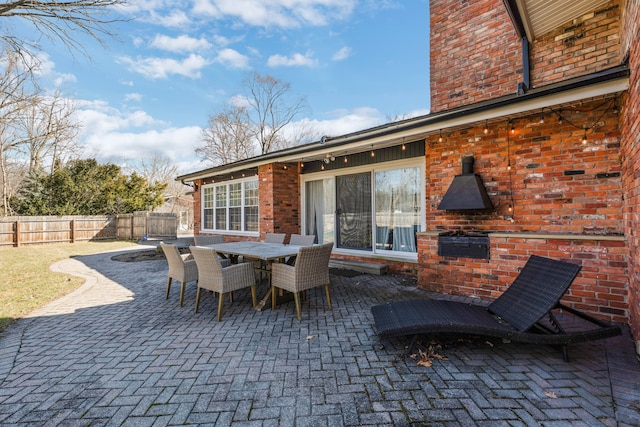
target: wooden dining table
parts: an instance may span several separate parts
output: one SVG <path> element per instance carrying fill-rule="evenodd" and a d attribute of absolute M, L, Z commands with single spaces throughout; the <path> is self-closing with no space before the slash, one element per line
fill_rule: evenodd
<path fill-rule="evenodd" d="M 211 248 L 216 251 L 217 254 L 223 258 L 230 259 L 234 262 L 239 257 L 263 261 L 269 266 L 274 262 L 279 262 L 285 259 L 297 256 L 300 246 L 283 244 L 251 241 L 238 241 L 225 243 L 206 245 L 206 247 Z M 270 299 L 272 290 L 270 280 L 269 281 L 269 289 L 267 293 L 258 303 L 254 308 L 258 311 L 262 310 Z"/>

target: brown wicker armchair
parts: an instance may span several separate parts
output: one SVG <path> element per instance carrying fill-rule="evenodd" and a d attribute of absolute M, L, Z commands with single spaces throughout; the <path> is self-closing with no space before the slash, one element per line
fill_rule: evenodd
<path fill-rule="evenodd" d="M 315 239 L 315 235 L 308 235 L 292 234 L 291 233 L 289 245 L 304 246 L 310 246 L 314 244 Z"/>
<path fill-rule="evenodd" d="M 309 235 L 291 234 L 289 244 L 296 246 L 313 246 L 315 239 L 315 235 Z M 294 265 L 296 257 L 290 257 L 284 261 L 290 265 Z"/>
<path fill-rule="evenodd" d="M 275 309 L 276 305 L 277 293 L 276 288 L 282 289 L 293 293 L 296 306 L 297 318 L 301 320 L 300 298 L 299 293 L 318 286 L 325 286 L 328 307 L 331 309 L 329 270 L 328 266 L 333 245 L 333 242 L 316 246 L 301 247 L 298 253 L 294 266 L 283 263 L 274 263 L 272 266 L 272 309 Z"/>
<path fill-rule="evenodd" d="M 172 278 L 181 282 L 180 301 L 180 306 L 183 306 L 184 293 L 186 283 L 192 281 L 198 281 L 198 270 L 195 261 L 190 259 L 190 254 L 180 254 L 180 253 L 176 245 L 164 243 L 159 243 L 164 253 L 168 263 L 169 269 L 166 294 L 166 300 L 169 296 Z"/>
<path fill-rule="evenodd" d="M 195 246 L 203 246 L 224 243 L 224 235 L 194 235 L 194 242 Z"/>
<path fill-rule="evenodd" d="M 265 240 L 263 240 L 267 243 L 280 243 L 280 244 L 284 243 L 284 242 L 286 235 L 285 233 L 266 233 Z"/>
<path fill-rule="evenodd" d="M 192 246 L 190 249 L 198 268 L 199 276 L 198 286 L 196 298 L 195 312 L 198 312 L 201 290 L 203 288 L 219 294 L 217 320 L 220 321 L 222 317 L 224 302 L 224 295 L 234 291 L 249 287 L 251 288 L 253 306 L 255 307 L 257 302 L 256 294 L 254 270 L 252 265 L 247 263 L 234 264 L 227 267 L 223 267 L 215 251 L 210 248 Z"/>

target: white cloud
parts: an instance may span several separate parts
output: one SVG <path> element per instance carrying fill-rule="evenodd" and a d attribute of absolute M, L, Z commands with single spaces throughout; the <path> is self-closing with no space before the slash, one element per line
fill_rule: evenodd
<path fill-rule="evenodd" d="M 269 57 L 267 64 L 270 67 L 277 67 L 284 66 L 289 67 L 296 66 L 315 67 L 318 63 L 317 59 L 312 58 L 312 54 L 308 53 L 304 55 L 296 52 L 293 56 L 289 57 L 277 54 Z"/>
<path fill-rule="evenodd" d="M 125 95 L 125 101 L 134 101 L 139 102 L 142 100 L 143 96 L 142 94 L 138 93 L 129 93 Z"/>
<path fill-rule="evenodd" d="M 165 16 L 156 16 L 158 23 L 167 27 L 175 27 L 173 28 L 181 27 L 185 27 L 191 23 L 191 20 L 184 11 L 180 10 L 173 10 L 171 13 Z"/>
<path fill-rule="evenodd" d="M 251 103 L 247 97 L 243 95 L 238 94 L 233 96 L 229 98 L 229 104 L 237 108 L 250 107 Z"/>
<path fill-rule="evenodd" d="M 232 43 L 232 40 L 225 36 L 219 35 L 215 35 L 214 34 L 213 39 L 216 45 L 220 46 L 225 47 Z"/>
<path fill-rule="evenodd" d="M 155 119 L 145 112 L 140 110 L 132 112 L 126 113 L 110 106 L 106 102 L 97 100 L 95 101 L 77 101 L 78 110 L 76 111 L 78 121 L 83 127 L 80 136 L 90 134 L 99 134 L 98 135 L 130 128 L 130 127 L 136 127 L 148 126 L 159 127 L 168 125 L 161 121 Z"/>
<path fill-rule="evenodd" d="M 304 25 L 323 26 L 333 21 L 347 19 L 353 12 L 358 0 L 225 0 L 196 0 L 194 4 L 193 13 L 198 16 L 209 17 L 215 19 L 229 18 L 236 19 L 247 25 L 255 26 L 292 28 Z"/>
<path fill-rule="evenodd" d="M 190 52 L 209 49 L 211 45 L 206 39 L 202 38 L 197 39 L 186 35 L 181 35 L 177 37 L 171 37 L 159 34 L 151 41 L 150 46 L 163 50 L 173 52 Z"/>
<path fill-rule="evenodd" d="M 49 55 L 44 52 L 40 52 L 36 55 L 32 55 L 28 52 L 24 52 L 22 57 L 26 61 L 29 66 L 34 68 L 34 74 L 43 76 L 50 75 L 54 72 L 55 67 L 55 63 L 51 60 Z"/>
<path fill-rule="evenodd" d="M 196 170 L 198 161 L 194 152 L 201 139 L 201 128 L 197 126 L 174 127 L 167 123 L 153 118 L 147 112 L 140 110 L 129 112 L 124 112 L 112 107 L 102 101 L 80 101 L 76 119 L 83 125 L 79 138 L 87 156 L 98 158 L 101 162 L 122 162 L 133 161 L 156 154 L 166 157 L 172 161 L 184 172 Z"/>
<path fill-rule="evenodd" d="M 194 54 L 190 54 L 187 58 L 180 60 L 169 58 L 163 58 L 153 57 L 143 58 L 139 57 L 135 59 L 128 57 L 121 57 L 120 61 L 128 65 L 131 71 L 141 74 L 150 79 L 164 79 L 171 75 L 181 75 L 193 79 L 197 79 L 201 77 L 201 69 L 211 63 L 201 56 Z"/>
<path fill-rule="evenodd" d="M 341 61 L 346 59 L 350 57 L 352 52 L 351 48 L 345 46 L 333 54 L 332 59 L 334 61 Z"/>
<path fill-rule="evenodd" d="M 245 69 L 249 68 L 249 57 L 242 54 L 233 49 L 227 48 L 221 50 L 216 57 L 215 62 L 220 63 L 230 68 L 239 69 Z"/>
<path fill-rule="evenodd" d="M 75 75 L 67 73 L 61 73 L 56 75 L 58 76 L 54 79 L 54 83 L 55 87 L 60 87 L 67 83 L 73 83 L 77 82 L 77 79 Z"/>
<path fill-rule="evenodd" d="M 329 118 L 322 120 L 311 120 L 310 123 L 313 123 L 315 128 L 322 129 L 321 135 L 338 136 L 366 129 L 383 124 L 387 121 L 383 114 L 375 108 L 367 107 L 360 107 L 353 110 L 345 110 L 341 109 L 332 111 L 327 114 Z"/>

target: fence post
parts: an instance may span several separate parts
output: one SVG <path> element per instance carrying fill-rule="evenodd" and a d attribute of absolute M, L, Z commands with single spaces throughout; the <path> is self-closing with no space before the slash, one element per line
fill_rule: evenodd
<path fill-rule="evenodd" d="M 19 220 L 16 220 L 14 226 L 14 232 L 15 230 L 14 239 L 14 244 L 17 248 L 20 244 L 20 224 Z"/>
<path fill-rule="evenodd" d="M 70 241 L 71 243 L 75 243 L 75 219 L 71 219 L 70 222 Z"/>

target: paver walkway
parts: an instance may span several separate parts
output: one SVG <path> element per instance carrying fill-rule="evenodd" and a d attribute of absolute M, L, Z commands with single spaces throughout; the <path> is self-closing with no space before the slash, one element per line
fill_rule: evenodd
<path fill-rule="evenodd" d="M 446 343 L 435 351 L 449 360 L 434 360 L 432 367 L 418 366 L 415 359 L 397 359 L 407 341 L 381 342 L 373 331 L 370 306 L 390 300 L 429 295 L 416 289 L 412 281 L 400 276 L 331 276 L 334 308 L 327 311 L 322 288 L 311 291 L 303 307 L 303 321 L 298 323 L 293 302 L 260 313 L 251 309 L 249 291 L 238 291 L 220 323 L 215 321 L 215 299 L 209 294 L 203 295 L 199 313 L 194 314 L 195 286 L 189 283 L 182 309 L 178 304 L 179 286 L 173 286 L 170 299 L 165 301 L 166 261 L 118 262 L 111 259 L 113 252 L 61 261 L 52 268 L 86 277 L 87 283 L 77 291 L 19 321 L 0 336 L 0 426 L 158 426 L 167 425 L 240 426 L 575 426 L 640 426 L 640 368 L 628 331 L 621 337 L 570 346 L 571 363 L 565 363 L 557 348 L 475 339 Z"/>

